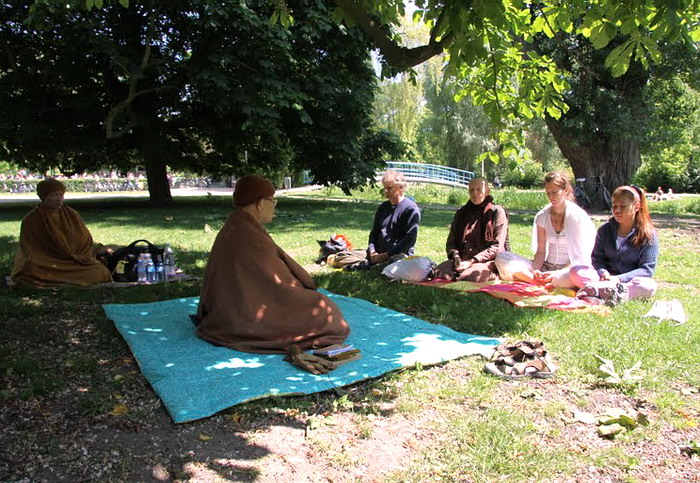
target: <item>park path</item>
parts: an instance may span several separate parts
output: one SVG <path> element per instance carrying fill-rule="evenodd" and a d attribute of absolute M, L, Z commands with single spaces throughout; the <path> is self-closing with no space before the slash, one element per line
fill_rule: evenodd
<path fill-rule="evenodd" d="M 148 191 L 137 191 L 135 192 L 99 192 L 93 193 L 67 192 L 65 196 L 66 201 L 82 199 L 121 198 L 148 199 Z M 682 228 L 686 227 L 695 230 L 700 230 L 700 219 L 663 214 L 654 214 L 652 217 L 656 225 L 663 228 L 677 227 Z M 210 188 L 192 188 L 176 188 L 171 190 L 172 197 L 195 196 L 207 196 L 205 195 L 232 197 L 233 188 L 214 187 Z M 0 206 L 6 204 L 21 205 L 25 204 L 29 205 L 37 203 L 38 199 L 35 193 L 12 194 L 2 193 L 0 197 Z M 276 191 L 277 196 L 289 195 L 322 189 L 321 185 L 307 185 L 302 187 L 292 188 L 287 190 L 281 189 Z M 603 222 L 610 216 L 605 213 L 591 213 L 591 217 L 598 222 Z M 345 198 L 331 198 L 314 198 L 318 199 L 326 199 L 330 201 L 342 201 L 346 202 L 363 200 L 353 200 Z M 440 205 L 434 205 L 442 209 L 452 209 L 457 210 L 460 206 Z M 508 210 L 511 214 L 531 213 L 518 210 Z"/>
<path fill-rule="evenodd" d="M 84 199 L 119 198 L 148 199 L 148 191 L 135 191 L 133 192 L 66 192 L 65 197 L 65 201 Z M 213 187 L 211 188 L 179 188 L 171 189 L 171 193 L 173 197 L 193 196 L 205 196 L 209 194 L 213 196 L 222 196 L 231 197 L 233 192 L 232 188 Z M 38 196 L 33 192 L 28 193 L 15 194 L 5 193 L 0 194 L 0 205 L 5 204 L 32 204 L 38 202 Z M 315 184 L 286 190 L 283 189 L 275 191 L 277 195 L 283 195 L 291 193 L 315 190 L 321 188 Z"/>

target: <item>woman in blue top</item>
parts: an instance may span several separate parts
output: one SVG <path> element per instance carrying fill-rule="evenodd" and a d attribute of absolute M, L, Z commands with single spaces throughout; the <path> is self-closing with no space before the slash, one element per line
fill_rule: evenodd
<path fill-rule="evenodd" d="M 571 281 L 580 289 L 579 296 L 583 297 L 590 296 L 598 297 L 607 300 L 622 301 L 635 298 L 647 298 L 653 296 L 659 286 L 652 277 L 657 263 L 659 244 L 657 234 L 650 217 L 645 193 L 637 186 L 621 186 L 614 191 L 612 197 L 612 218 L 598 229 L 592 256 L 592 268 L 580 266 L 571 268 Z"/>

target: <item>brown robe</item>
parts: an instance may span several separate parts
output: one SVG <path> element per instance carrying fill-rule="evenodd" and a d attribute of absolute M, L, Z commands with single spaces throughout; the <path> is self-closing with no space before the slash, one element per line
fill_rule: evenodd
<path fill-rule="evenodd" d="M 497 272 L 495 262 L 496 254 L 509 248 L 508 235 L 508 219 L 504 209 L 500 206 L 492 203 L 493 198 L 488 195 L 481 205 L 476 206 L 470 201 L 455 213 L 446 243 L 446 250 L 449 260 L 439 265 L 438 272 L 444 276 L 447 272 L 451 271 L 453 266 L 452 259 L 454 253 L 458 253 L 463 261 L 473 260 L 473 264 L 466 270 L 459 274 L 458 279 L 476 282 L 483 282 L 495 279 Z"/>
<path fill-rule="evenodd" d="M 72 285 L 87 286 L 111 281 L 110 271 L 96 258 L 92 236 L 76 210 L 64 205 L 57 209 L 47 208 L 39 205 L 26 215 L 22 221 L 19 244 L 15 257 L 14 264 L 11 274 L 13 281 L 21 285 L 40 286 Z"/>
<path fill-rule="evenodd" d="M 197 335 L 210 342 L 242 351 L 262 353 L 286 352 L 290 345 L 296 344 L 303 348 L 322 347 L 344 341 L 350 330 L 339 309 L 329 298 L 315 290 L 315 283 L 309 274 L 277 245 L 263 227 L 249 214 L 240 209 L 231 213 L 216 239 L 210 254 L 205 274 L 199 302 Z"/>

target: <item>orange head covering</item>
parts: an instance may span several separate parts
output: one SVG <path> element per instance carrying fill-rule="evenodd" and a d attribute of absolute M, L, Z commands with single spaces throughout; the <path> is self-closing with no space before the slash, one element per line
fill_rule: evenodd
<path fill-rule="evenodd" d="M 53 192 L 58 191 L 65 193 L 66 189 L 65 185 L 61 182 L 53 178 L 49 178 L 42 181 L 37 184 L 37 193 L 39 197 L 43 202 L 46 196 Z"/>
<path fill-rule="evenodd" d="M 233 203 L 235 207 L 241 207 L 256 203 L 262 199 L 274 196 L 275 190 L 271 182 L 265 178 L 255 175 L 245 175 L 237 181 L 233 197 Z"/>

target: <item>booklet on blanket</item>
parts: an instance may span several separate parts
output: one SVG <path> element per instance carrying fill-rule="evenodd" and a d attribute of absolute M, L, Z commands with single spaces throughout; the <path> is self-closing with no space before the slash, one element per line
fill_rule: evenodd
<path fill-rule="evenodd" d="M 337 356 L 340 354 L 353 350 L 353 345 L 349 344 L 336 344 L 320 349 L 314 349 L 312 352 L 313 354 L 318 355 L 330 357 Z"/>

